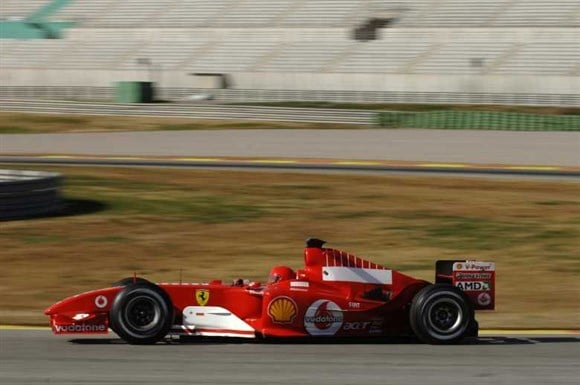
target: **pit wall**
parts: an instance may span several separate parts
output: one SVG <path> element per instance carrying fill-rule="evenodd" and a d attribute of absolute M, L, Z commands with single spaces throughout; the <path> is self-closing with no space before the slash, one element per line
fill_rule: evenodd
<path fill-rule="evenodd" d="M 229 87 L 235 89 L 294 90 L 364 91 L 415 92 L 504 93 L 551 94 L 564 94 L 577 95 L 580 88 L 580 77 L 574 76 L 502 75 L 463 75 L 369 74 L 297 73 L 239 72 L 228 74 Z M 160 88 L 174 87 L 207 88 L 206 79 L 192 76 L 182 71 L 140 71 L 40 69 L 26 69 L 2 68 L 0 75 L 0 84 L 5 87 L 40 86 L 50 87 L 61 86 L 110 87 L 117 81 L 153 81 Z"/>

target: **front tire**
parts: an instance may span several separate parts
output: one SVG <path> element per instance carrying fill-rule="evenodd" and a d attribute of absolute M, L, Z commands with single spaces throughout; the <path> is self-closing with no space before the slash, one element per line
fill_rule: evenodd
<path fill-rule="evenodd" d="M 460 290 L 448 284 L 435 284 L 423 288 L 413 299 L 410 311 L 410 321 L 411 327 L 417 337 L 423 342 L 433 344 L 450 344 L 458 342 L 470 333 L 474 322 L 474 310 L 467 296 Z"/>
<path fill-rule="evenodd" d="M 131 344 L 153 344 L 159 341 L 165 337 L 171 328 L 173 320 L 173 306 L 167 293 L 154 284 L 148 283 L 138 283 L 125 286 L 118 294 L 113 303 L 109 316 L 111 329 L 117 333 L 122 339 Z"/>
<path fill-rule="evenodd" d="M 151 282 L 143 278 L 139 277 L 127 277 L 112 283 L 111 287 L 122 286 L 126 286 L 131 284 L 144 283 L 151 283 Z"/>

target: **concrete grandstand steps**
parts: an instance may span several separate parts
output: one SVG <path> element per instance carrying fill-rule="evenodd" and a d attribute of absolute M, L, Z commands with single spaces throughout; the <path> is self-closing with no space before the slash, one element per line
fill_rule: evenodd
<path fill-rule="evenodd" d="M 204 54 L 194 58 L 187 68 L 192 71 L 197 72 L 229 72 L 248 71 L 263 57 L 267 55 L 277 46 L 281 44 L 281 41 L 263 34 L 254 35 L 242 32 L 239 35 L 219 42 Z"/>
<path fill-rule="evenodd" d="M 38 40 L 0 40 L 0 67 L 9 68 L 43 68 L 50 67 L 55 59 L 60 57 L 62 53 L 70 47 L 70 42 L 62 40 Z"/>
<path fill-rule="evenodd" d="M 431 42 L 427 40 L 419 40 L 393 39 L 371 41 L 364 43 L 358 43 L 358 47 L 338 65 L 334 66 L 334 71 L 340 73 L 395 73 L 412 63 L 416 57 L 421 55 L 430 50 L 432 46 Z"/>
<path fill-rule="evenodd" d="M 293 42 L 288 44 L 277 56 L 261 67 L 257 68 L 258 71 L 275 72 L 323 72 L 323 69 L 334 62 L 334 59 L 352 46 L 359 43 L 346 40 L 335 40 L 327 41 L 321 39 L 320 40 Z"/>
<path fill-rule="evenodd" d="M 216 23 L 224 13 L 240 0 L 198 0 L 194 1 L 188 0 L 181 0 L 168 10 L 150 22 L 150 26 L 161 28 L 188 28 L 211 27 L 216 27 Z"/>
<path fill-rule="evenodd" d="M 478 0 L 446 0 L 448 1 L 426 2 L 422 1 L 410 3 L 412 4 L 419 3 L 418 6 L 422 8 L 421 13 L 415 16 L 411 13 L 408 18 L 403 18 L 403 24 L 423 26 L 427 25 L 432 26 L 443 26 L 447 27 L 460 26 L 480 27 L 488 24 L 490 19 L 499 7 L 499 2 L 491 0 L 484 1 Z"/>
<path fill-rule="evenodd" d="M 513 43 L 506 42 L 484 41 L 459 41 L 455 42 L 449 42 L 441 47 L 437 52 L 429 56 L 414 68 L 413 73 L 439 73 L 462 74 L 476 74 L 483 73 L 487 65 L 494 62 L 502 55 L 513 47 Z"/>
<path fill-rule="evenodd" d="M 48 4 L 51 0 L 28 0 L 24 1 L 20 0 L 2 0 L 0 3 L 0 20 L 9 20 L 22 19 L 26 17 L 43 6 Z"/>
<path fill-rule="evenodd" d="M 365 2 L 348 0 L 319 0 L 315 1 L 304 1 L 293 10 L 284 20 L 280 22 L 280 27 L 301 27 L 305 25 L 320 27 L 344 27 L 353 26 L 357 20 L 357 16 L 365 11 Z"/>
<path fill-rule="evenodd" d="M 531 43 L 522 48 L 519 54 L 506 61 L 495 71 L 496 73 L 523 74 L 566 74 L 573 75 L 580 62 L 580 40 L 575 42 L 543 42 Z"/>
<path fill-rule="evenodd" d="M 218 29 L 92 28 L 78 28 L 70 31 L 68 38 L 63 40 L 3 41 L 1 47 L 3 51 L 1 66 L 11 68 L 56 68 L 60 67 L 152 70 L 136 59 L 147 59 L 156 70 L 171 70 L 195 72 L 271 72 L 276 73 L 293 72 L 455 74 L 508 73 L 573 74 L 579 61 L 578 31 L 565 29 L 518 30 L 506 29 L 455 29 L 451 30 L 433 29 L 388 29 L 381 32 L 379 41 L 358 42 L 348 38 L 348 32 L 343 29 L 266 29 L 262 28 Z M 519 51 L 506 55 L 517 44 Z"/>
<path fill-rule="evenodd" d="M 158 0 L 154 1 L 150 0 L 125 0 L 116 2 L 99 20 L 98 24 L 92 24 L 104 27 L 120 27 L 124 28 L 129 27 L 139 28 L 148 27 L 150 22 L 161 14 L 169 7 L 175 4 L 177 0 L 166 0 L 162 1 Z"/>
<path fill-rule="evenodd" d="M 205 31 L 201 31 L 193 33 L 187 30 L 169 30 L 165 29 L 145 40 L 138 50 L 127 56 L 119 63 L 119 68 L 126 69 L 147 69 L 139 59 L 147 59 L 151 64 L 153 70 L 178 70 L 183 69 L 185 65 L 199 54 L 203 54 L 203 49 L 207 46 L 209 42 L 213 42 L 213 35 Z"/>
<path fill-rule="evenodd" d="M 563 27 L 567 26 L 572 27 L 580 27 L 578 17 L 574 20 L 570 20 L 569 15 L 576 13 L 580 10 L 580 2 L 577 0 L 553 0 L 549 1 L 541 0 L 527 0 L 525 1 L 514 1 L 510 7 L 508 8 L 494 20 L 493 26 L 528 26 L 545 27 L 552 26 Z"/>
<path fill-rule="evenodd" d="M 352 27 L 368 18 L 377 16 L 378 11 L 387 9 L 396 10 L 393 14 L 398 15 L 397 26 L 408 27 L 513 27 L 534 25 L 541 27 L 578 27 L 580 4 L 577 0 L 485 0 L 400 0 L 389 2 L 374 0 L 364 1 L 342 0 L 134 0 L 115 1 L 111 0 L 76 0 L 53 16 L 51 20 L 80 22 L 82 26 L 111 28 L 156 26 L 162 28 L 185 27 L 272 27 L 276 26 L 290 28 L 313 27 Z M 24 17 L 44 5 L 48 4 L 49 0 L 29 0 L 25 2 L 12 0 L 3 0 L 0 15 L 5 19 L 12 17 Z"/>
<path fill-rule="evenodd" d="M 116 63 L 123 58 L 123 56 L 147 42 L 147 35 L 133 30 L 117 30 L 98 29 L 94 30 L 82 30 L 77 33 L 72 33 L 69 40 L 70 48 L 62 52 L 57 56 L 52 59 L 51 67 L 56 68 L 61 68 L 106 69 L 111 69 L 116 68 Z"/>
<path fill-rule="evenodd" d="M 78 23 L 76 27 L 90 27 L 91 24 L 97 24 L 99 19 L 109 12 L 119 1 L 113 0 L 75 0 L 52 16 L 50 20 L 57 21 L 70 21 Z"/>
<path fill-rule="evenodd" d="M 240 0 L 233 4 L 233 6 L 225 11 L 216 21 L 215 26 L 219 26 L 227 28 L 238 27 L 275 27 L 277 22 L 289 9 L 294 1 L 286 0 Z"/>
<path fill-rule="evenodd" d="M 528 0 L 522 1 L 516 0 L 399 0 L 392 4 L 402 10 L 397 26 L 404 27 L 438 27 L 442 28 L 457 27 L 517 27 L 521 26 L 554 27 L 578 27 L 578 17 L 570 19 L 570 13 L 574 14 L 580 6 L 580 2 L 576 0 Z"/>
<path fill-rule="evenodd" d="M 367 2 L 347 0 L 197 0 L 125 0 L 121 2 L 106 0 L 77 0 L 56 15 L 54 19 L 83 22 L 81 26 L 115 28 L 155 26 L 161 28 L 188 27 L 222 27 L 226 28 L 245 27 L 272 27 L 279 26 L 284 28 L 319 27 L 343 27 L 352 26 L 357 22 L 370 15 Z"/>

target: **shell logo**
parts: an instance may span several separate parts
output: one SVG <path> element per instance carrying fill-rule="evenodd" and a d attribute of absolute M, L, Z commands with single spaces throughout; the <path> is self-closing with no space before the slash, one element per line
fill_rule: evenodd
<path fill-rule="evenodd" d="M 283 296 L 281 297 L 277 297 L 271 301 L 268 307 L 268 314 L 271 318 L 274 323 L 280 323 L 285 324 L 292 323 L 296 317 L 297 311 L 297 307 L 295 303 L 292 299 L 288 297 Z"/>

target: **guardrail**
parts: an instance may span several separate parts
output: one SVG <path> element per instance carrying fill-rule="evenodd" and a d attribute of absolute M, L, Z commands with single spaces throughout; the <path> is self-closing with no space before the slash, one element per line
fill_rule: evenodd
<path fill-rule="evenodd" d="M 40 171 L 14 170 L 4 170 L 0 169 L 0 220 L 14 219 L 41 216 L 56 213 L 62 210 L 64 206 L 60 194 L 60 188 L 62 181 L 62 174 Z"/>
<path fill-rule="evenodd" d="M 503 130 L 548 131 L 580 131 L 580 115 L 546 115 L 519 113 L 482 111 L 434 111 L 430 112 L 384 112 L 377 114 L 377 123 L 380 127 L 391 128 L 414 128 L 437 129 L 480 129 Z"/>
<path fill-rule="evenodd" d="M 56 101 L 40 100 L 22 100 L 2 99 L 0 103 L 3 111 L 70 114 L 101 115 L 144 116 L 175 117 L 205 119 L 223 119 L 265 121 L 280 121 L 303 122 L 367 125 L 374 124 L 375 112 L 366 110 L 348 110 L 328 109 L 245 106 L 206 104 L 200 105 L 183 103 L 179 104 L 122 104 Z"/>
<path fill-rule="evenodd" d="M 180 87 L 162 87 L 155 90 L 156 98 L 170 101 L 183 100 L 194 95 L 210 95 L 216 100 L 222 102 L 267 102 L 290 101 L 321 101 L 355 103 L 445 104 L 516 105 L 570 107 L 580 107 L 580 94 L 545 94 L 511 93 L 459 92 L 415 92 L 393 91 L 358 91 L 336 90 L 278 90 L 256 89 L 199 89 Z M 5 86 L 0 88 L 0 98 L 17 98 L 75 100 L 108 101 L 113 101 L 115 91 L 113 87 L 61 86 L 48 87 L 42 86 Z"/>

